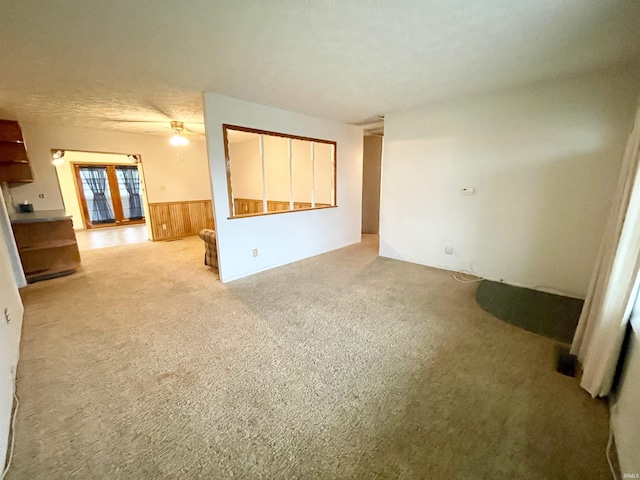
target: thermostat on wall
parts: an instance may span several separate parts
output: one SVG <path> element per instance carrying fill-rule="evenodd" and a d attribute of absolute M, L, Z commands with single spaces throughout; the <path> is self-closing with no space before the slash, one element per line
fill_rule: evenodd
<path fill-rule="evenodd" d="M 464 195 L 470 195 L 474 194 L 475 190 L 474 187 L 463 187 L 461 190 L 461 194 Z"/>

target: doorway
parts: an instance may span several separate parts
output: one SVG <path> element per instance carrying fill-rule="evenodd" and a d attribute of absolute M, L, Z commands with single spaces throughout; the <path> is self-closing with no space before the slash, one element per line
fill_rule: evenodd
<path fill-rule="evenodd" d="M 140 155 L 115 154 L 94 152 L 54 150 L 56 159 L 54 163 L 65 210 L 72 216 L 74 230 L 102 231 L 107 227 L 114 227 L 118 229 L 122 227 L 140 227 L 148 231 L 146 216 L 148 208 L 142 159 Z"/>
<path fill-rule="evenodd" d="M 379 123 L 365 127 L 363 143 L 363 180 L 362 203 L 362 234 L 379 234 L 380 193 L 384 126 L 383 121 Z"/>
<path fill-rule="evenodd" d="M 129 165 L 103 164 L 87 164 L 73 163 L 74 173 L 81 210 L 86 228 L 91 228 L 107 226 L 130 225 L 138 223 L 144 223 L 145 219 L 141 196 L 140 177 L 137 166 Z"/>

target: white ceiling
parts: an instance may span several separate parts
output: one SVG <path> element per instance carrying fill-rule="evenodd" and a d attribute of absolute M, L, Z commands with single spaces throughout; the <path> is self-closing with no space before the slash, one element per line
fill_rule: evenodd
<path fill-rule="evenodd" d="M 359 122 L 384 113 L 411 108 L 453 96 L 508 87 L 621 63 L 640 62 L 640 0 L 575 0 L 303 1 L 117 0 L 43 0 L 20 1 L 0 0 L 0 118 L 151 133 L 168 132 L 168 118 L 184 121 L 187 127 L 202 130 L 201 91 L 211 91 L 299 112 L 346 122 Z M 150 120 L 160 123 L 115 123 L 109 119 Z"/>

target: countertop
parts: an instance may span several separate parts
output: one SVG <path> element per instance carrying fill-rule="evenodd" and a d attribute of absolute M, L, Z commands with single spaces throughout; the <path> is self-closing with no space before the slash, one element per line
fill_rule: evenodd
<path fill-rule="evenodd" d="M 44 210 L 42 211 L 37 211 L 25 213 L 11 213 L 9 216 L 11 223 L 32 223 L 52 221 L 67 219 L 72 217 L 73 215 L 67 214 L 65 210 Z"/>

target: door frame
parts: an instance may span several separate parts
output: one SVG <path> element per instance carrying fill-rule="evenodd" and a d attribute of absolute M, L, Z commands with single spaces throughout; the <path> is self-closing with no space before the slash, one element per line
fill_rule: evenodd
<path fill-rule="evenodd" d="M 142 224 L 146 224 L 146 210 L 142 219 L 132 220 L 117 220 L 113 223 L 98 224 L 93 225 L 91 221 L 80 175 L 80 167 L 106 167 L 107 171 L 107 179 L 111 195 L 115 218 L 123 218 L 123 211 L 122 202 L 115 172 L 116 167 L 122 166 L 129 167 L 135 167 L 140 170 L 139 163 L 135 164 L 115 163 L 97 163 L 69 162 L 72 170 L 76 192 L 83 218 L 83 222 L 86 229 L 105 228 L 119 226 L 124 226 Z M 110 170 L 114 171 L 113 175 L 109 175 Z M 140 176 L 142 190 L 142 177 Z M 146 195 L 146 188 L 144 188 L 145 193 Z"/>

